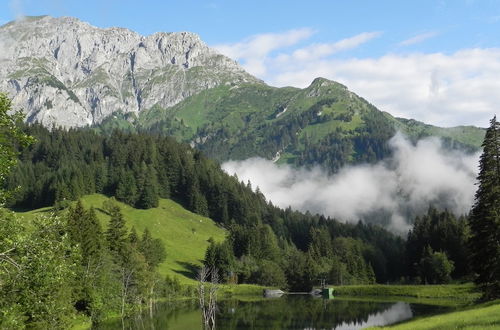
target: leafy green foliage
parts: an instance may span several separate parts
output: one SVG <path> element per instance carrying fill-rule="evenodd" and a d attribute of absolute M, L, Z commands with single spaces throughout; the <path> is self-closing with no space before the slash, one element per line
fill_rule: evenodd
<path fill-rule="evenodd" d="M 428 245 L 424 250 L 423 255 L 419 263 L 419 270 L 420 276 L 424 284 L 445 284 L 450 282 L 451 278 L 451 273 L 454 268 L 453 262 L 448 259 L 445 253 L 441 252 L 434 252 Z"/>
<path fill-rule="evenodd" d="M 32 327 L 37 328 L 66 329 L 69 323 L 72 311 L 72 286 L 76 273 L 76 264 L 80 258 L 78 251 L 71 247 L 69 237 L 65 232 L 64 220 L 54 216 L 42 216 L 35 219 L 30 230 L 23 227 L 16 216 L 1 208 L 0 213 L 0 230 L 2 234 L 0 241 L 0 250 L 7 254 L 9 262 L 1 261 L 0 274 L 0 322 L 1 328 L 20 328 L 27 324 Z"/>
<path fill-rule="evenodd" d="M 33 138 L 22 131 L 19 126 L 22 123 L 23 115 L 19 112 L 12 115 L 8 113 L 11 111 L 11 102 L 5 93 L 0 93 L 0 185 L 2 185 L 9 174 L 12 168 L 17 162 L 18 148 L 25 147 L 34 142 Z M 0 202 L 4 202 L 5 196 L 6 198 L 5 191 L 0 189 Z"/>

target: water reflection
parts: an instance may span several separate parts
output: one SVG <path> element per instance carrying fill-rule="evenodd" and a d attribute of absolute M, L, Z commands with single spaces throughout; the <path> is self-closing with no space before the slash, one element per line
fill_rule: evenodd
<path fill-rule="evenodd" d="M 413 313 L 410 304 L 402 302 L 397 302 L 382 312 L 378 312 L 374 314 L 369 315 L 366 322 L 358 323 L 353 323 L 345 322 L 339 325 L 334 327 L 335 330 L 348 330 L 361 329 L 367 327 L 378 326 L 382 326 L 391 324 L 403 321 L 409 319 L 413 317 Z"/>
<path fill-rule="evenodd" d="M 417 316 L 446 311 L 444 307 L 396 302 L 386 302 L 363 300 L 332 299 L 332 300 L 315 299 L 309 296 L 284 296 L 277 299 L 231 300 L 223 300 L 219 302 L 216 321 L 217 329 L 224 330 L 237 329 L 360 329 L 365 327 L 386 325 L 402 321 Z M 126 329 L 202 329 L 199 306 L 195 303 L 186 302 L 181 304 L 158 304 L 153 319 L 146 315 L 127 321 Z M 98 329 L 122 329 L 121 322 L 117 322 L 99 326 Z"/>

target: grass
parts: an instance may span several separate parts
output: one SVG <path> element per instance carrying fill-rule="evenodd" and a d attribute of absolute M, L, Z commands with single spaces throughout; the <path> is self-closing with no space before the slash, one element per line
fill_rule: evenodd
<path fill-rule="evenodd" d="M 480 293 L 476 292 L 474 285 L 471 282 L 466 284 L 434 285 L 355 285 L 334 287 L 335 291 L 335 295 L 344 296 L 396 296 L 420 298 L 431 298 L 450 299 L 461 300 L 465 302 L 472 302 L 480 297 Z"/>
<path fill-rule="evenodd" d="M 266 287 L 258 285 L 250 284 L 240 284 L 234 285 L 227 284 L 219 286 L 219 292 L 221 296 L 229 297 L 246 296 L 258 296 L 262 297 L 263 291 Z"/>
<path fill-rule="evenodd" d="M 182 284 L 196 284 L 194 279 L 197 269 L 201 265 L 208 244 L 207 240 L 212 237 L 217 241 L 222 241 L 226 235 L 226 231 L 218 226 L 210 219 L 190 212 L 174 201 L 166 199 L 160 199 L 159 207 L 146 210 L 136 209 L 122 203 L 117 202 L 123 213 L 129 228 L 134 227 L 140 235 L 145 228 L 149 229 L 153 237 L 162 239 L 164 243 L 167 253 L 166 261 L 159 266 L 159 273 L 163 275 L 176 276 Z M 109 220 L 109 216 L 101 209 L 103 203 L 108 197 L 98 194 L 81 197 L 83 205 L 87 208 L 93 206 L 96 210 L 97 215 L 100 220 L 104 231 Z M 17 212 L 28 220 L 38 215 L 50 212 L 52 208 L 45 208 L 24 212 Z"/>
<path fill-rule="evenodd" d="M 411 321 L 406 322 L 392 326 L 386 327 L 381 327 L 369 328 L 372 329 L 409 329 L 413 330 L 426 329 L 500 329 L 500 300 L 495 301 L 478 305 L 460 311 L 436 315 L 435 316 L 412 319 Z"/>

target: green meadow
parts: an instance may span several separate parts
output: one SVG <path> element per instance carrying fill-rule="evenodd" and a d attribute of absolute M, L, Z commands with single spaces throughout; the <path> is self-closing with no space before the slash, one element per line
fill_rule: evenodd
<path fill-rule="evenodd" d="M 164 243 L 167 253 L 167 258 L 158 268 L 161 275 L 176 276 L 182 284 L 194 284 L 197 267 L 201 266 L 205 251 L 209 244 L 207 240 L 211 237 L 216 241 L 222 241 L 226 235 L 226 231 L 217 225 L 210 219 L 191 212 L 185 209 L 177 203 L 168 199 L 160 199 L 159 206 L 148 210 L 136 209 L 123 203 L 115 201 L 120 207 L 129 228 L 134 227 L 140 235 L 147 227 L 154 238 L 160 238 Z M 95 207 L 94 208 L 105 232 L 110 217 L 102 208 L 103 202 L 109 198 L 100 194 L 93 194 L 80 198 L 85 208 Z M 39 214 L 45 214 L 52 211 L 52 208 L 43 208 L 24 212 L 17 212 L 28 220 Z"/>

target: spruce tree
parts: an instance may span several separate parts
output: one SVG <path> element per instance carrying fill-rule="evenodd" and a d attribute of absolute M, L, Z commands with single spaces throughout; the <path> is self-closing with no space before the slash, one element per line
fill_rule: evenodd
<path fill-rule="evenodd" d="M 473 270 L 477 273 L 476 282 L 481 288 L 486 299 L 492 299 L 500 297 L 500 125 L 495 116 L 491 121 L 490 127 L 487 129 L 483 145 L 483 153 L 480 159 L 480 163 L 478 179 L 479 186 L 475 196 L 475 203 L 471 211 L 470 224 L 471 233 L 470 246 L 472 253 L 472 264 Z"/>
<path fill-rule="evenodd" d="M 124 265 L 127 261 L 129 257 L 130 251 L 130 247 L 127 230 L 125 226 L 125 220 L 121 211 L 118 207 L 114 207 L 111 216 L 106 233 L 106 237 L 108 248 L 112 255 L 118 265 Z"/>

